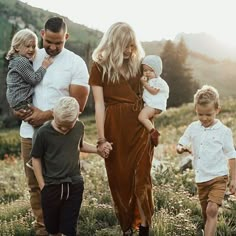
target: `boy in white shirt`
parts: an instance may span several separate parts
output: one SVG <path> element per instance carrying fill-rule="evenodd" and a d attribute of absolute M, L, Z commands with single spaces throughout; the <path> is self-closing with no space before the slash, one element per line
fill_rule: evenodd
<path fill-rule="evenodd" d="M 222 124 L 220 120 L 216 119 L 216 115 L 220 112 L 219 95 L 217 90 L 211 86 L 205 85 L 200 89 L 198 90 L 194 96 L 194 103 L 196 112 L 199 120 L 191 123 L 187 128 L 180 139 L 176 149 L 179 154 L 186 152 L 191 152 L 194 158 L 195 180 L 197 185 L 199 198 L 202 210 L 204 222 L 204 236 L 210 236 L 215 235 L 217 222 L 218 210 L 222 203 L 226 189 L 228 180 L 230 177 L 229 186 L 230 193 L 235 195 L 236 185 L 236 176 L 235 165 L 236 151 L 235 151 L 231 129 Z"/>

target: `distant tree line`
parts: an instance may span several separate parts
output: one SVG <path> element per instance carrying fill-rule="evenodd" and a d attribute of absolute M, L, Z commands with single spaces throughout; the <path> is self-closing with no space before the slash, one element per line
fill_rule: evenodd
<path fill-rule="evenodd" d="M 189 53 L 187 48 L 183 39 L 176 45 L 172 41 L 168 40 L 165 44 L 160 56 L 161 56 L 163 63 L 163 71 L 161 76 L 168 84 L 170 88 L 170 93 L 169 98 L 167 104 L 168 107 L 177 107 L 183 105 L 181 104 L 192 102 L 194 94 L 199 87 L 198 82 L 193 78 L 192 74 L 192 70 L 189 65 L 185 64 Z"/>

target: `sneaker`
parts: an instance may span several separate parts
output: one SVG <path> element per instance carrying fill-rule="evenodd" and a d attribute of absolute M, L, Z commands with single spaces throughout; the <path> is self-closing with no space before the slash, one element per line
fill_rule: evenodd
<path fill-rule="evenodd" d="M 155 146 L 157 146 L 159 142 L 159 138 L 160 134 L 157 130 L 153 128 L 150 132 L 151 140 L 152 144 Z"/>
<path fill-rule="evenodd" d="M 149 236 L 149 228 L 150 227 L 146 226 L 145 227 L 140 225 L 139 230 L 139 236 Z"/>

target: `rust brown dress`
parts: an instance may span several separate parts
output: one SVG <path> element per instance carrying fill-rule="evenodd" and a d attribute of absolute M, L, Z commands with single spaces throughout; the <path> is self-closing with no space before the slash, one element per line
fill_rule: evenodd
<path fill-rule="evenodd" d="M 151 225 L 151 219 L 154 211 L 152 193 L 152 185 L 150 173 L 153 156 L 153 149 L 148 132 L 138 120 L 138 115 L 143 105 L 142 101 L 140 97 L 141 93 L 140 76 L 126 80 L 122 77 L 119 83 L 107 83 L 107 75 L 102 82 L 102 69 L 97 64 L 93 64 L 91 71 L 89 82 L 90 86 L 102 86 L 103 90 L 106 109 L 105 126 L 105 136 L 108 141 L 113 143 L 113 149 L 110 153 L 109 158 L 105 159 L 105 163 L 110 189 L 114 203 L 115 211 L 121 227 L 124 232 L 133 226 L 136 227 L 140 222 L 140 217 L 137 211 L 137 198 L 140 200 L 142 208 L 147 219 L 148 224 Z"/>

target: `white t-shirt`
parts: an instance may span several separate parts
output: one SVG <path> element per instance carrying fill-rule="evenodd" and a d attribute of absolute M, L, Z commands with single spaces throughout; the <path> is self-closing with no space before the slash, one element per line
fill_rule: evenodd
<path fill-rule="evenodd" d="M 89 76 L 87 67 L 84 61 L 81 57 L 70 51 L 64 48 L 61 53 L 54 57 L 54 62 L 48 67 L 45 75 L 42 80 L 35 88 L 33 96 L 33 105 L 38 108 L 44 111 L 48 110 L 53 108 L 55 103 L 60 97 L 65 96 L 69 96 L 69 88 L 70 84 L 85 86 L 89 88 L 88 81 Z M 32 138 L 34 130 L 33 127 L 26 122 L 22 121 L 20 129 L 20 136 L 24 138 Z M 45 49 L 38 49 L 36 57 L 33 63 L 34 69 L 37 70 L 41 65 L 43 60 L 47 54 Z"/>
<path fill-rule="evenodd" d="M 202 126 L 200 121 L 196 121 L 190 124 L 179 141 L 179 144 L 186 146 L 191 146 L 194 159 L 193 163 L 195 171 L 195 179 L 197 183 L 208 181 L 220 176 L 228 175 L 228 159 L 236 158 L 236 153 L 233 142 L 232 131 L 218 120 L 213 126 L 206 128 Z"/>
<path fill-rule="evenodd" d="M 169 96 L 169 87 L 165 80 L 164 80 L 161 77 L 150 79 L 148 81 L 149 86 L 153 87 L 154 88 L 158 88 L 161 90 L 155 95 L 152 94 L 144 88 L 143 95 L 143 99 L 146 105 L 150 107 L 158 109 L 164 111 L 166 110 L 167 102 L 167 100 Z"/>

